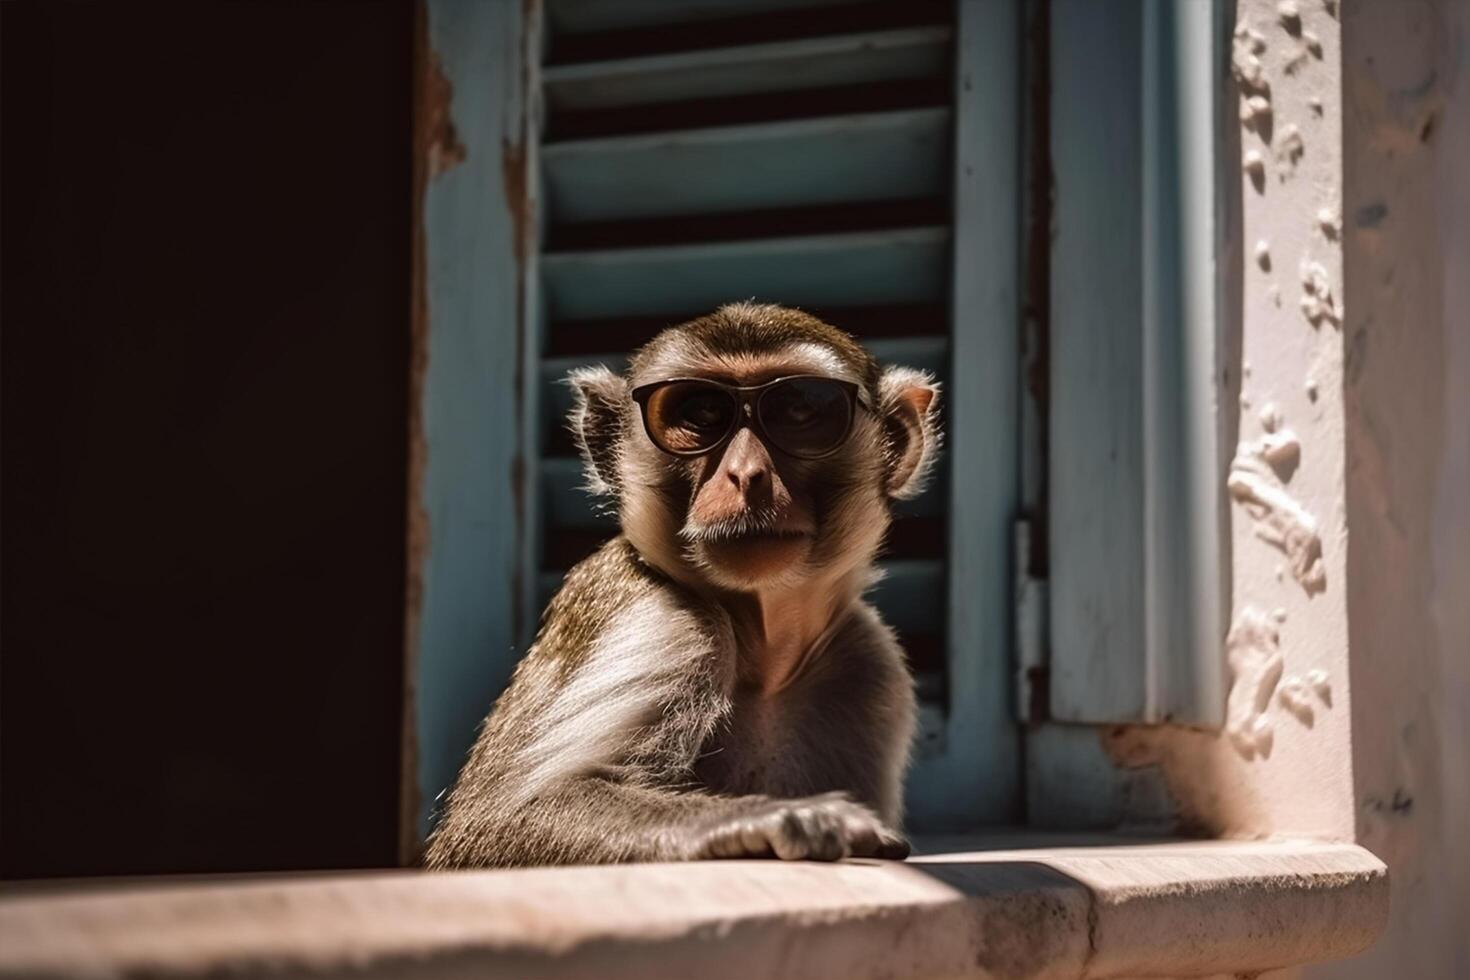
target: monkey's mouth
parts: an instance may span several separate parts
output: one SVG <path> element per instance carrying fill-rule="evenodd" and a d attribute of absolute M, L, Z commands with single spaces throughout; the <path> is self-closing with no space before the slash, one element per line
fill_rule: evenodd
<path fill-rule="evenodd" d="M 759 516 L 743 516 L 696 526 L 685 526 L 680 535 L 691 544 L 718 544 L 772 543 L 807 539 L 814 536 L 814 529 L 799 522 L 769 520 Z"/>
<path fill-rule="evenodd" d="M 787 575 L 801 566 L 810 551 L 816 528 L 788 513 L 773 520 L 774 515 L 742 515 L 738 518 L 686 527 L 681 533 L 693 551 L 692 557 L 720 583 L 735 588 L 751 587 Z"/>

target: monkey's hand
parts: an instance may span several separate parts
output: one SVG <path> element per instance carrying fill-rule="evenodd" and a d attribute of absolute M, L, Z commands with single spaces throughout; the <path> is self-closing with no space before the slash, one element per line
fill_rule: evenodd
<path fill-rule="evenodd" d="M 701 829 L 696 838 L 693 857 L 697 859 L 771 857 L 789 860 L 835 861 L 850 856 L 903 860 L 910 852 L 908 841 L 884 825 L 873 812 L 844 794 L 835 792 L 800 799 L 767 801 Z"/>

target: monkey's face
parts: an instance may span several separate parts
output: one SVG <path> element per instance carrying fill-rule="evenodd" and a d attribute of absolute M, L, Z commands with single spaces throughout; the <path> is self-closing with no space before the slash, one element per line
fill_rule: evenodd
<path fill-rule="evenodd" d="M 688 497 L 679 534 L 690 562 L 704 571 L 716 585 L 751 590 L 769 582 L 800 580 L 809 572 L 809 560 L 825 527 L 820 520 L 820 491 L 807 466 L 775 449 L 749 425 L 741 425 L 723 447 L 686 464 L 683 482 Z"/>
<path fill-rule="evenodd" d="M 617 493 L 624 532 L 647 561 L 680 579 L 700 579 L 720 589 L 747 591 L 798 587 L 844 576 L 870 563 L 890 522 L 890 499 L 916 492 L 933 444 L 933 382 L 914 371 L 880 375 L 875 363 L 851 338 L 803 314 L 775 307 L 736 306 L 663 333 L 637 354 L 626 380 L 603 370 L 574 375 L 580 398 L 572 424 L 593 471 L 593 490 Z"/>

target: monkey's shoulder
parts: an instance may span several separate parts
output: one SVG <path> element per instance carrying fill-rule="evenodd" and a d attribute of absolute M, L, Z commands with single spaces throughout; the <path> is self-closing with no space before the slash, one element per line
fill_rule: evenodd
<path fill-rule="evenodd" d="M 528 660 L 554 666 L 565 679 L 592 654 L 598 643 L 605 643 L 618 625 L 657 607 L 660 616 L 641 615 L 639 630 L 648 634 L 650 642 L 661 625 L 670 627 L 690 614 L 703 619 L 702 606 L 687 592 L 647 564 L 624 536 L 618 536 L 605 543 L 599 550 L 573 567 L 544 613 L 541 628 Z"/>

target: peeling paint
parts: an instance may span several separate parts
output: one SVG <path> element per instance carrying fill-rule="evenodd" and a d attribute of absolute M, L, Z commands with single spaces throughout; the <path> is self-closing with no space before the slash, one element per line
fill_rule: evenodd
<path fill-rule="evenodd" d="M 1304 725 L 1311 728 L 1315 719 L 1314 709 L 1309 697 L 1309 687 L 1301 677 L 1289 676 L 1282 681 L 1278 689 L 1277 696 L 1279 702 L 1286 711 Z"/>
<path fill-rule="evenodd" d="M 452 118 L 451 107 L 453 95 L 452 86 L 444 70 L 438 54 L 425 47 L 424 51 L 427 61 L 421 70 L 423 75 L 416 111 L 419 115 L 416 124 L 422 126 L 422 141 L 420 145 L 426 161 L 429 180 L 437 179 L 466 160 L 466 148 L 459 138 Z"/>
<path fill-rule="evenodd" d="M 1246 98 L 1242 106 L 1242 123 L 1248 129 L 1262 134 L 1263 139 L 1269 139 L 1268 135 L 1272 121 L 1272 109 L 1271 102 L 1263 95 L 1254 95 Z"/>
<path fill-rule="evenodd" d="M 528 193 L 529 177 L 526 146 L 523 137 L 513 140 L 507 137 L 502 139 L 501 156 L 501 170 L 504 198 L 512 223 L 512 238 L 514 253 L 518 262 L 522 264 L 535 246 L 533 208 Z"/>
<path fill-rule="evenodd" d="M 1326 269 L 1320 263 L 1304 258 L 1301 268 L 1301 281 L 1302 293 L 1300 304 L 1303 314 L 1313 327 L 1320 327 L 1324 321 L 1335 326 L 1340 326 L 1340 318 Z"/>
<path fill-rule="evenodd" d="M 1237 451 L 1237 459 L 1250 458 L 1263 460 L 1270 465 L 1272 472 L 1285 481 L 1289 481 L 1291 473 L 1300 461 L 1301 448 L 1299 439 L 1295 432 L 1288 428 L 1284 428 L 1284 420 L 1278 408 L 1271 402 L 1261 408 L 1259 417 L 1265 432 L 1256 439 L 1241 443 Z"/>
<path fill-rule="evenodd" d="M 1226 639 L 1228 663 L 1232 674 L 1226 709 L 1226 733 L 1238 753 L 1246 760 L 1269 756 L 1273 741 L 1273 730 L 1265 715 L 1284 668 L 1284 661 L 1279 648 L 1279 633 L 1276 626 L 1256 608 L 1246 607 Z"/>
<path fill-rule="evenodd" d="M 1341 220 L 1336 208 L 1332 207 L 1325 207 L 1318 210 L 1316 217 L 1316 225 L 1321 234 L 1329 241 L 1335 242 L 1340 238 L 1341 230 Z"/>
<path fill-rule="evenodd" d="M 1233 498 L 1246 509 L 1255 522 L 1255 532 L 1260 539 L 1282 551 L 1288 559 L 1293 576 L 1310 595 L 1325 589 L 1326 576 L 1317 521 L 1284 486 L 1300 463 L 1301 447 L 1298 437 L 1290 429 L 1280 428 L 1281 420 L 1273 416 L 1274 429 L 1253 440 L 1241 442 L 1231 466 L 1226 485 Z"/>
<path fill-rule="evenodd" d="M 1323 668 L 1314 668 L 1305 674 L 1305 680 L 1324 705 L 1330 708 L 1332 704 L 1332 690 L 1329 673 Z"/>
<path fill-rule="evenodd" d="M 1305 142 L 1296 124 L 1287 124 L 1283 128 L 1280 140 L 1276 143 L 1275 156 L 1278 162 L 1284 165 L 1281 174 L 1283 180 L 1288 176 L 1294 173 L 1305 151 Z"/>
<path fill-rule="evenodd" d="M 1243 163 L 1243 169 L 1257 192 L 1264 192 L 1265 184 L 1265 162 L 1263 154 L 1257 149 L 1250 149 L 1244 154 Z"/>
<path fill-rule="evenodd" d="M 1265 37 L 1250 27 L 1247 21 L 1241 20 L 1235 28 L 1232 44 L 1232 74 L 1243 90 L 1248 93 L 1261 93 L 1267 91 L 1269 87 L 1259 55 L 1266 51 Z"/>
<path fill-rule="evenodd" d="M 1302 23 L 1300 9 L 1296 0 L 1281 0 L 1277 5 L 1277 16 L 1278 22 L 1289 35 L 1296 36 L 1300 35 L 1302 31 Z"/>
<path fill-rule="evenodd" d="M 1284 422 L 1284 418 L 1278 406 L 1274 403 L 1268 403 L 1259 410 L 1258 418 L 1264 430 L 1268 433 L 1274 433 L 1278 431 Z"/>

